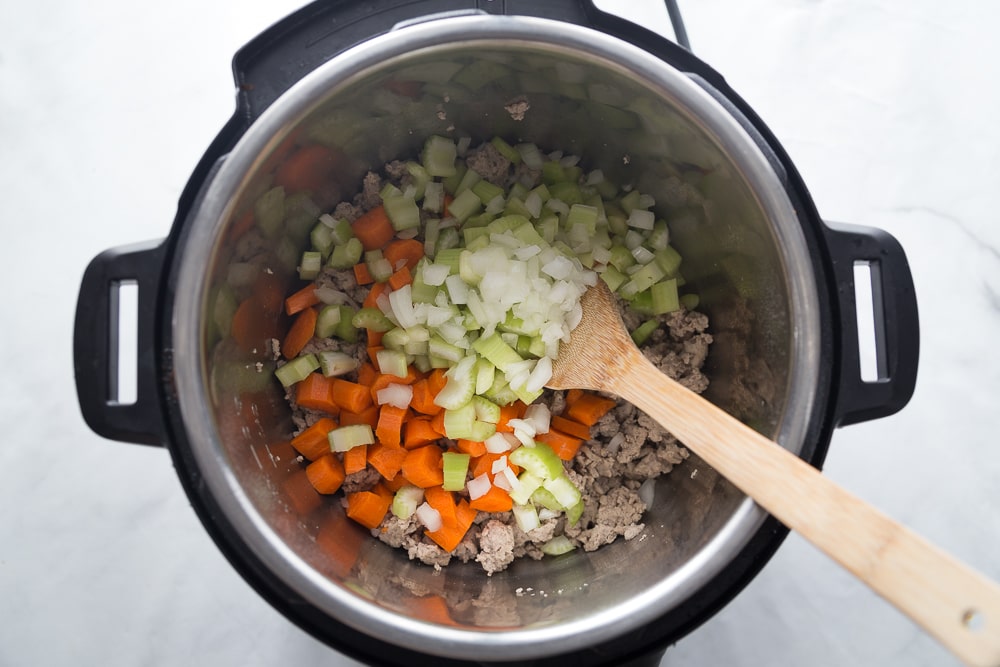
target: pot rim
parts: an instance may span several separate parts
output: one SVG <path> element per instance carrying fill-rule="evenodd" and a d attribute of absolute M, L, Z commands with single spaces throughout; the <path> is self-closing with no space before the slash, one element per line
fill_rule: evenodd
<path fill-rule="evenodd" d="M 478 47 L 520 48 L 591 60 L 639 82 L 659 96 L 672 101 L 683 114 L 715 140 L 738 168 L 771 223 L 780 246 L 794 322 L 791 333 L 788 399 L 777 440 L 796 454 L 802 447 L 813 411 L 819 374 L 820 324 L 819 299 L 804 235 L 789 197 L 771 162 L 731 112 L 689 76 L 643 49 L 595 30 L 554 20 L 525 17 L 476 15 L 431 18 L 376 36 L 338 55 L 302 79 L 270 106 L 246 131 L 206 185 L 204 197 L 189 219 L 187 243 L 179 255 L 177 291 L 172 323 L 174 367 L 180 413 L 201 478 L 242 540 L 274 575 L 322 611 L 357 630 L 418 651 L 466 659 L 481 659 L 493 649 L 502 649 L 504 659 L 522 659 L 554 655 L 613 638 L 647 624 L 667 611 L 667 602 L 686 599 L 718 574 L 755 534 L 768 515 L 746 498 L 716 537 L 690 561 L 644 594 L 569 623 L 504 631 L 451 628 L 409 618 L 368 601 L 311 569 L 267 524 L 229 467 L 210 412 L 206 353 L 202 345 L 202 307 L 209 286 L 203 272 L 214 263 L 214 249 L 246 179 L 298 123 L 331 96 L 393 63 L 419 55 Z"/>

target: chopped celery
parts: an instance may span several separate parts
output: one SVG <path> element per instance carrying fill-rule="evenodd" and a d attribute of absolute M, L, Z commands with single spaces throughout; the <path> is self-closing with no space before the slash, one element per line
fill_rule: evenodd
<path fill-rule="evenodd" d="M 368 329 L 379 332 L 387 332 L 395 326 L 391 320 L 378 308 L 364 307 L 357 311 L 351 319 L 352 326 L 357 329 Z"/>
<path fill-rule="evenodd" d="M 333 234 L 331 228 L 321 222 L 315 224 L 310 234 L 310 242 L 313 249 L 320 253 L 324 260 L 328 258 L 334 247 Z"/>
<path fill-rule="evenodd" d="M 670 313 L 680 309 L 680 302 L 678 292 L 677 279 L 673 278 L 657 283 L 651 286 L 650 290 L 652 302 L 652 307 L 654 314 L 659 315 Z"/>
<path fill-rule="evenodd" d="M 472 186 L 482 180 L 481 174 L 470 168 L 464 172 L 455 189 L 454 193 L 456 196 L 464 191 L 472 188 Z"/>
<path fill-rule="evenodd" d="M 358 329 L 352 325 L 352 321 L 356 311 L 352 307 L 345 305 L 340 305 L 340 322 L 336 330 L 333 335 L 348 343 L 353 343 L 357 341 Z"/>
<path fill-rule="evenodd" d="M 479 197 L 471 190 L 466 190 L 456 195 L 448 207 L 449 214 L 460 222 L 464 222 L 467 218 L 481 209 L 483 205 Z"/>
<path fill-rule="evenodd" d="M 447 491 L 459 491 L 464 489 L 470 460 L 470 455 L 466 453 L 450 452 L 444 452 L 442 456 L 443 468 L 443 481 L 442 488 Z"/>
<path fill-rule="evenodd" d="M 492 145 L 505 157 L 515 165 L 520 163 L 522 159 L 521 153 L 499 136 L 495 136 L 491 141 Z"/>
<path fill-rule="evenodd" d="M 476 413 L 476 420 L 494 424 L 498 423 L 501 415 L 501 411 L 499 406 L 485 398 L 478 395 L 474 395 L 471 400 Z"/>
<path fill-rule="evenodd" d="M 576 525 L 582 515 L 585 508 L 583 500 L 582 499 L 574 505 L 566 509 L 567 524 L 570 526 Z"/>
<path fill-rule="evenodd" d="M 655 260 L 660 267 L 664 272 L 666 276 L 671 277 L 675 276 L 681 265 L 681 256 L 671 245 L 667 245 L 655 252 Z"/>
<path fill-rule="evenodd" d="M 315 280 L 323 266 L 323 253 L 309 250 L 301 254 L 302 258 L 299 262 L 299 277 L 303 280 Z"/>
<path fill-rule="evenodd" d="M 563 511 L 564 509 L 552 493 L 543 487 L 539 487 L 532 493 L 531 498 L 532 504 L 554 511 Z"/>
<path fill-rule="evenodd" d="M 697 308 L 700 302 L 700 298 L 697 294 L 689 293 L 690 294 L 685 294 L 680 297 L 680 301 L 684 308 L 688 310 L 693 310 Z"/>
<path fill-rule="evenodd" d="M 515 503 L 512 508 L 513 515 L 518 526 L 522 531 L 526 533 L 539 527 L 540 523 L 536 508 L 531 503 Z"/>
<path fill-rule="evenodd" d="M 596 228 L 598 216 L 598 208 L 580 203 L 571 205 L 565 223 L 566 228 L 571 229 L 574 225 L 581 224 L 592 235 L 596 232 Z"/>
<path fill-rule="evenodd" d="M 557 502 L 567 509 L 574 506 L 581 501 L 582 497 L 581 493 L 564 473 L 558 476 L 543 482 L 542 486 L 553 494 Z"/>
<path fill-rule="evenodd" d="M 341 321 L 342 311 L 338 305 L 328 305 L 323 307 L 318 314 L 315 331 L 315 335 L 320 338 L 328 338 L 334 335 Z"/>
<path fill-rule="evenodd" d="M 601 277 L 613 292 L 617 292 L 620 287 L 628 280 L 628 277 L 620 271 L 612 264 L 608 264 L 605 269 L 601 273 Z"/>
<path fill-rule="evenodd" d="M 345 353 L 329 350 L 316 353 L 317 358 L 319 361 L 319 367 L 324 376 L 331 377 L 341 376 L 354 371 L 359 367 L 358 361 L 352 356 Z"/>
<path fill-rule="evenodd" d="M 534 447 L 521 446 L 508 455 L 509 461 L 530 472 L 536 476 L 544 480 L 554 479 L 564 473 L 562 461 L 546 443 L 537 443 Z"/>
<path fill-rule="evenodd" d="M 284 187 L 277 186 L 263 193 L 254 203 L 254 213 L 256 222 L 264 236 L 270 239 L 274 239 L 283 231 L 285 195 Z"/>
<path fill-rule="evenodd" d="M 540 550 L 547 555 L 556 556 L 571 552 L 576 548 L 571 540 L 564 535 L 557 535 L 552 538 L 541 545 Z"/>
<path fill-rule="evenodd" d="M 476 376 L 476 385 L 475 394 L 479 395 L 483 395 L 487 393 L 493 385 L 496 373 L 496 369 L 494 365 L 485 358 L 478 358 L 475 366 Z"/>
<path fill-rule="evenodd" d="M 428 354 L 456 363 L 462 360 L 466 354 L 464 350 L 443 340 L 440 336 L 434 335 L 428 340 Z"/>
<path fill-rule="evenodd" d="M 414 199 L 410 197 L 401 196 L 399 197 L 391 197 L 384 200 L 385 211 L 393 227 L 397 232 L 407 229 L 415 228 L 420 226 L 420 211 Z"/>
<path fill-rule="evenodd" d="M 475 410 L 467 398 L 465 404 L 452 409 L 446 408 L 444 412 L 444 424 L 445 434 L 448 438 L 457 439 L 472 439 L 473 425 L 475 422 Z M 439 397 L 447 390 L 447 386 L 439 393 Z"/>
<path fill-rule="evenodd" d="M 321 216 L 320 220 L 331 228 L 331 237 L 335 244 L 339 245 L 347 243 L 352 238 L 354 238 L 353 230 L 349 222 L 345 219 L 333 219 L 330 215 Z"/>
<path fill-rule="evenodd" d="M 641 324 L 630 334 L 633 341 L 637 346 L 641 346 L 648 340 L 650 336 L 659 326 L 659 321 L 655 319 L 650 319 Z"/>
<path fill-rule="evenodd" d="M 523 361 L 522 357 L 510 346 L 506 344 L 497 332 L 487 337 L 478 339 L 473 345 L 474 350 L 500 370 L 505 371 L 510 364 Z"/>
<path fill-rule="evenodd" d="M 376 361 L 378 369 L 382 374 L 391 375 L 402 378 L 406 378 L 408 374 L 408 365 L 405 353 L 396 350 L 388 349 L 381 349 L 376 352 Z"/>
<path fill-rule="evenodd" d="M 438 251 L 437 245 L 440 233 L 440 228 L 441 220 L 434 218 L 427 220 L 424 230 L 424 249 L 425 255 L 432 258 L 436 258 Z"/>
<path fill-rule="evenodd" d="M 360 261 L 364 250 L 361 241 L 353 236 L 346 243 L 335 246 L 328 259 L 327 266 L 334 269 L 344 269 L 351 268 Z"/>
<path fill-rule="evenodd" d="M 371 444 L 375 442 L 374 434 L 371 426 L 367 424 L 356 424 L 352 425 L 341 426 L 330 431 L 327 437 L 332 451 L 337 452 L 345 452 L 356 446 Z"/>
<path fill-rule="evenodd" d="M 529 471 L 525 470 L 518 475 L 518 483 L 516 487 L 510 491 L 510 495 L 514 503 L 522 505 L 528 504 L 534 491 L 543 485 L 543 479 Z"/>
<path fill-rule="evenodd" d="M 391 508 L 392 513 L 397 517 L 404 520 L 409 519 L 414 513 L 423 500 L 424 494 L 423 489 L 409 484 L 405 484 L 396 491 Z"/>
<path fill-rule="evenodd" d="M 477 419 L 473 423 L 471 428 L 470 435 L 468 439 L 479 442 L 485 441 L 496 433 L 496 424 L 486 421 L 482 421 Z"/>
<path fill-rule="evenodd" d="M 432 181 L 425 184 L 422 204 L 422 208 L 431 213 L 442 213 L 444 205 L 444 188 L 442 182 Z"/>
<path fill-rule="evenodd" d="M 282 385 L 286 388 L 303 380 L 320 367 L 319 361 L 315 355 L 311 354 L 306 354 L 295 358 L 275 370 L 275 375 Z"/>
<path fill-rule="evenodd" d="M 471 431 L 471 423 L 475 418 L 475 410 L 469 403 L 475 391 L 475 377 L 470 373 L 457 378 L 455 374 L 448 376 L 445 386 L 434 399 L 434 403 L 442 407 L 447 411 L 454 410 L 468 406 L 470 411 L 469 422 L 466 432 Z M 468 437 L 466 436 L 452 436 L 449 432 L 449 437 Z M 450 363 L 445 360 L 445 364 Z"/>
<path fill-rule="evenodd" d="M 503 196 L 504 192 L 502 188 L 485 180 L 480 180 L 471 187 L 472 192 L 476 194 L 484 206 L 490 203 L 494 198 Z"/>
<path fill-rule="evenodd" d="M 433 135 L 426 140 L 420 161 L 430 177 L 446 177 L 454 175 L 456 171 L 455 163 L 457 156 L 457 147 L 454 141 L 437 135 Z"/>

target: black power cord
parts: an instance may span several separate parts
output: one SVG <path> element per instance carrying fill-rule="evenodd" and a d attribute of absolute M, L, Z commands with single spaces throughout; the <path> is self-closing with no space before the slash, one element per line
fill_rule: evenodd
<path fill-rule="evenodd" d="M 676 0 L 664 0 L 667 10 L 676 38 L 677 43 L 690 51 L 691 49 L 690 44 Z"/>

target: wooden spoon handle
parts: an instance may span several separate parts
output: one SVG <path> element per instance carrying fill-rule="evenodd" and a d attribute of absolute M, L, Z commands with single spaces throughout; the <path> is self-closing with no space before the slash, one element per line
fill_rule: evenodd
<path fill-rule="evenodd" d="M 654 418 L 716 470 L 792 530 L 799 533 L 897 607 L 969 665 L 992 667 L 1000 666 L 1000 586 L 965 565 L 829 480 L 807 463 L 666 376 L 636 351 L 623 366 L 625 372 L 617 377 L 609 388 Z"/>

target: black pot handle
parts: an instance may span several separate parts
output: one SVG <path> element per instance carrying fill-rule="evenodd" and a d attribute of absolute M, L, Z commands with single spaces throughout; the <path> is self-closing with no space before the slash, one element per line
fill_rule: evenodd
<path fill-rule="evenodd" d="M 831 223 L 827 223 L 825 234 L 831 257 L 841 321 L 841 368 L 836 415 L 841 426 L 891 415 L 904 407 L 912 396 L 916 382 L 919 352 L 919 324 L 916 297 L 911 272 L 903 249 L 894 237 L 881 229 Z M 876 379 L 865 381 L 861 372 L 855 277 L 855 267 L 857 263 L 868 264 L 871 275 L 875 342 L 878 370 Z"/>
<path fill-rule="evenodd" d="M 84 419 L 92 430 L 103 437 L 120 441 L 163 446 L 167 439 L 159 398 L 157 347 L 155 339 L 158 302 L 157 295 L 165 252 L 164 242 L 158 241 L 109 249 L 94 258 L 84 273 L 77 305 L 74 329 L 74 367 L 78 398 Z M 135 403 L 118 402 L 117 382 L 118 368 L 118 291 L 122 284 L 137 283 L 137 332 L 138 352 Z"/>

